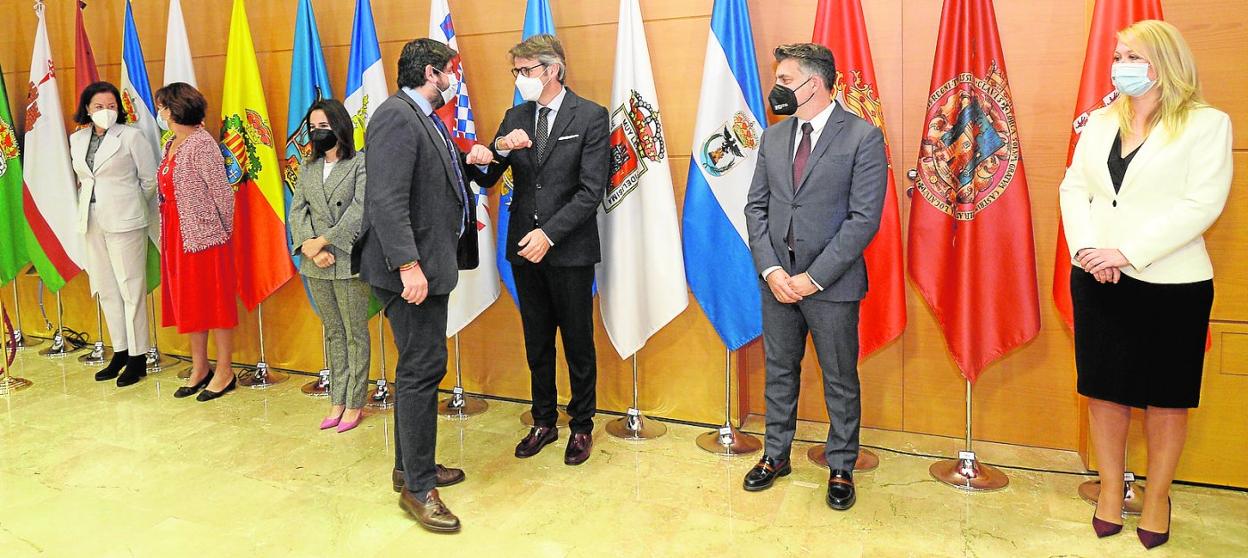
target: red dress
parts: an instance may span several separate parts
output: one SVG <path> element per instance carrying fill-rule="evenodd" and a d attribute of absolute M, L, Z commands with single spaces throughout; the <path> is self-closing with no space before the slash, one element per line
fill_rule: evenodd
<path fill-rule="evenodd" d="M 195 253 L 188 253 L 184 251 L 174 186 L 175 157 L 171 154 L 163 160 L 158 173 L 158 187 L 163 200 L 161 207 L 161 266 L 163 327 L 176 327 L 179 333 L 193 333 L 216 329 L 231 329 L 237 325 L 236 288 L 235 266 L 230 242 Z"/>

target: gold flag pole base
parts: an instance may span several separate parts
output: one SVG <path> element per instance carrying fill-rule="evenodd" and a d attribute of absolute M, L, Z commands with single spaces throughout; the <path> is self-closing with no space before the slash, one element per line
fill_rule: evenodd
<path fill-rule="evenodd" d="M 756 437 L 742 432 L 730 423 L 726 423 L 717 430 L 706 432 L 698 436 L 696 443 L 703 450 L 725 457 L 732 457 L 752 454 L 761 450 L 763 443 Z"/>
<path fill-rule="evenodd" d="M 19 377 L 5 376 L 0 379 L 0 396 L 8 395 L 31 387 L 34 383 L 29 380 Z"/>

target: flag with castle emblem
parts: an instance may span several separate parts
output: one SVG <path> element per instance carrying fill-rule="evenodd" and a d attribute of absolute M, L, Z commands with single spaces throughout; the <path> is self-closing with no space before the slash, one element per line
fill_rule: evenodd
<path fill-rule="evenodd" d="M 944 0 L 924 126 L 919 137 L 918 173 L 910 216 L 908 251 L 909 272 L 917 289 L 934 313 L 955 362 L 966 379 L 973 382 L 986 366 L 1038 335 L 1040 322 L 1031 213 L 1015 113 L 991 0 Z"/>
<path fill-rule="evenodd" d="M 602 243 L 602 261 L 596 268 L 603 323 L 613 345 L 623 359 L 635 354 L 651 336 L 685 310 L 688 304 L 684 264 L 666 142 L 638 0 L 621 0 L 611 101 L 610 181 L 597 217 Z"/>
<path fill-rule="evenodd" d="M 283 186 L 277 158 L 275 137 L 271 128 L 244 0 L 234 0 L 225 65 L 225 79 L 221 103 L 222 111 L 221 139 L 229 177 L 235 192 L 235 228 L 232 239 L 238 273 L 237 280 L 240 298 L 250 311 L 294 276 L 295 269 L 287 251 Z"/>

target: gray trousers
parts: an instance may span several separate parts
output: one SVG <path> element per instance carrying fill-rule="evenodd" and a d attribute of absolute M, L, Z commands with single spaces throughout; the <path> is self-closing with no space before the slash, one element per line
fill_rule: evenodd
<path fill-rule="evenodd" d="M 363 408 L 367 388 L 370 363 L 370 338 L 368 324 L 369 285 L 357 279 L 342 279 L 332 280 L 307 278 L 308 289 L 315 303 L 325 329 L 328 363 L 331 374 L 329 386 L 329 393 L 332 405 L 343 405 L 352 409 Z"/>
<path fill-rule="evenodd" d="M 767 286 L 762 284 L 762 304 L 766 369 L 765 393 L 766 407 L 766 455 L 779 459 L 788 459 L 796 428 L 801 368 L 808 333 L 812 336 L 823 377 L 824 397 L 830 424 L 827 436 L 825 455 L 831 468 L 852 471 L 858 455 L 861 406 L 857 362 L 859 354 L 858 329 L 860 302 L 836 302 L 806 299 L 794 304 L 782 304 L 775 299 Z"/>

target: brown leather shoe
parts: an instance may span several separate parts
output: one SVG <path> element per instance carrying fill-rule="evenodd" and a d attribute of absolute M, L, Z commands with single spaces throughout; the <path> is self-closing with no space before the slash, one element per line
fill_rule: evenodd
<path fill-rule="evenodd" d="M 558 439 L 558 432 L 556 427 L 534 426 L 530 431 L 519 443 L 516 447 L 515 452 L 515 456 L 519 458 L 526 458 L 531 457 L 537 454 L 547 445 L 554 442 Z"/>
<path fill-rule="evenodd" d="M 566 465 L 574 466 L 584 463 L 590 456 L 592 452 L 592 435 L 587 432 L 579 432 L 572 434 L 565 452 L 565 456 L 564 461 Z"/>
<path fill-rule="evenodd" d="M 405 490 L 401 493 L 399 505 L 403 509 L 424 528 L 429 531 L 443 533 L 456 532 L 460 531 L 460 521 L 445 505 L 440 499 L 437 489 L 431 489 L 428 494 L 425 503 L 421 503 L 412 492 Z"/>
<path fill-rule="evenodd" d="M 448 468 L 438 464 L 436 467 L 436 487 L 445 487 L 460 483 L 465 480 L 466 476 L 462 469 Z M 402 491 L 405 484 L 405 477 L 403 471 L 396 469 L 392 470 L 392 483 L 394 492 L 398 493 Z"/>

